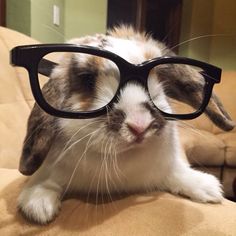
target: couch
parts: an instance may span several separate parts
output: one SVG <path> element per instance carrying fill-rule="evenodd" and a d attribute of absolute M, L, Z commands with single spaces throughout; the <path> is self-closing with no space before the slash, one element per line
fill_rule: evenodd
<path fill-rule="evenodd" d="M 0 213 L 0 235 L 78 235 L 87 236 L 100 235 L 104 236 L 117 235 L 141 236 L 172 235 L 236 235 L 236 203 L 226 199 L 220 204 L 205 204 L 197 203 L 185 198 L 171 195 L 167 193 L 159 192 L 129 196 L 96 206 L 92 203 L 86 203 L 81 199 L 67 199 L 63 203 L 60 215 L 53 222 L 46 226 L 40 226 L 29 223 L 17 212 L 16 199 L 27 177 L 21 175 L 17 169 L 23 140 L 26 130 L 26 121 L 34 102 L 31 94 L 27 72 L 23 69 L 9 66 L 9 50 L 17 45 L 38 43 L 37 41 L 22 34 L 6 28 L 0 27 Z M 236 131 L 226 133 L 215 128 L 204 116 L 180 127 L 182 141 L 188 160 L 196 167 L 215 174 L 221 179 L 227 196 L 233 196 L 232 183 L 235 177 L 236 155 Z M 223 74 L 223 82 L 216 90 L 232 117 L 236 120 L 236 111 L 234 102 L 236 98 L 236 94 L 232 92 L 236 84 L 235 72 L 228 72 Z"/>
<path fill-rule="evenodd" d="M 236 127 L 230 132 L 223 131 L 216 127 L 206 116 L 203 115 L 198 118 L 188 122 L 188 129 L 182 125 L 180 128 L 182 143 L 188 159 L 192 166 L 196 168 L 215 175 L 221 180 L 224 188 L 225 196 L 230 199 L 236 200 Z M 214 86 L 214 90 L 223 103 L 227 111 L 235 122 L 236 120 L 236 105 L 235 107 L 236 95 L 235 91 L 236 85 L 236 71 L 229 71 L 225 72 L 223 71 L 221 83 Z"/>

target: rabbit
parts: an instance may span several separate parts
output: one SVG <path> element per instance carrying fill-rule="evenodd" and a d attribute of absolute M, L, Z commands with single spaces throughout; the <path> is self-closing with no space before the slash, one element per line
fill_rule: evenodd
<path fill-rule="evenodd" d="M 20 194 L 18 198 L 18 208 L 27 219 L 39 224 L 46 224 L 54 220 L 60 210 L 62 200 L 65 195 L 72 193 L 90 195 L 126 193 L 136 193 L 160 190 L 187 197 L 195 201 L 205 203 L 220 203 L 224 197 L 221 185 L 218 179 L 212 175 L 193 169 L 184 159 L 176 122 L 164 118 L 153 106 L 148 95 L 140 84 L 129 82 L 122 90 L 118 100 L 106 115 L 90 119 L 66 119 L 50 116 L 35 104 L 28 120 L 28 126 L 21 157 L 19 171 L 25 175 L 31 175 Z M 107 34 L 100 34 L 72 39 L 69 43 L 99 47 L 115 53 L 131 63 L 136 64 L 156 57 L 176 55 L 162 43 L 154 39 L 149 35 L 135 31 L 132 27 L 122 26 L 109 30 Z M 75 101 L 85 107 L 91 105 L 92 101 L 83 93 L 83 89 L 87 89 L 92 93 L 97 91 L 97 97 L 102 96 L 101 103 L 109 99 L 109 94 L 99 92 L 94 84 L 99 78 L 91 78 L 91 84 L 82 83 L 77 86 L 73 81 L 79 67 L 83 69 L 89 66 L 91 70 L 103 69 L 111 65 L 105 65 L 102 61 L 95 63 L 87 63 L 91 58 L 72 58 L 68 55 L 63 57 L 58 66 L 54 68 L 50 79 L 43 88 L 45 95 L 51 103 L 62 109 L 70 104 L 71 100 Z M 217 97 L 213 94 L 205 112 L 213 122 L 223 130 L 233 130 L 234 124 Z M 198 82 L 194 78 L 194 72 L 186 68 L 181 71 L 183 79 L 179 79 L 179 83 L 183 85 L 185 74 L 192 73 L 190 85 L 194 92 L 192 100 L 183 92 L 184 88 L 173 83 L 173 92 L 180 100 L 193 106 L 196 102 Z M 163 88 L 155 82 L 151 87 L 154 91 L 158 91 L 155 100 L 160 105 L 172 110 Z M 174 71 L 169 70 L 166 76 L 174 77 Z M 76 96 L 76 89 L 82 88 L 80 96 Z"/>

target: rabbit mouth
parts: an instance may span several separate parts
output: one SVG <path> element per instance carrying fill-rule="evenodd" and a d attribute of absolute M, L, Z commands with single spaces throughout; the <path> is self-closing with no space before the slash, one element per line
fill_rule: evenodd
<path fill-rule="evenodd" d="M 140 137 L 136 137 L 131 140 L 124 139 L 120 140 L 120 141 L 116 148 L 116 152 L 119 153 L 123 153 L 130 150 L 134 149 L 145 148 L 146 144 L 152 139 L 153 139 L 153 136 L 151 135 L 146 136 L 148 137 L 144 136 Z"/>

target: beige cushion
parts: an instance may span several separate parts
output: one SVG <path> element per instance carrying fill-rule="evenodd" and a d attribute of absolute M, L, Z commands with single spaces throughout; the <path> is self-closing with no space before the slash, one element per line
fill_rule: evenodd
<path fill-rule="evenodd" d="M 16 210 L 16 199 L 20 191 L 25 180 L 16 170 L 0 169 L 0 235 L 53 235 L 108 236 L 141 236 L 184 235 L 188 236 L 195 235 L 220 236 L 225 235 L 236 235 L 235 221 L 236 217 L 236 204 L 224 199 L 223 204 L 204 204 L 196 203 L 181 197 L 176 197 L 169 194 L 160 192 L 144 195 L 135 195 L 109 203 L 101 204 L 97 206 L 92 203 L 85 203 L 77 199 L 73 199 L 64 201 L 59 215 L 54 222 L 47 226 L 38 226 L 27 223 Z"/>
<path fill-rule="evenodd" d="M 34 44 L 38 42 L 20 33 L 0 27 L 0 92 L 0 135 L 1 133 L 0 142 L 0 167 L 13 168 L 18 168 L 18 161 L 26 129 L 26 123 L 33 101 L 30 88 L 28 75 L 25 69 L 9 66 L 9 53 L 10 49 L 17 45 L 30 44 Z"/>
<path fill-rule="evenodd" d="M 207 131 L 190 128 L 180 128 L 179 130 L 182 144 L 186 152 L 186 154 L 190 163 L 195 166 L 220 166 L 224 164 L 225 160 L 225 143 L 219 138 L 215 135 Z"/>
<path fill-rule="evenodd" d="M 232 133 L 223 133 L 218 135 L 218 136 L 225 144 L 225 150 L 226 152 L 225 157 L 225 161 L 226 165 L 230 166 L 231 167 L 236 167 L 236 133 L 234 132 L 230 132 Z"/>

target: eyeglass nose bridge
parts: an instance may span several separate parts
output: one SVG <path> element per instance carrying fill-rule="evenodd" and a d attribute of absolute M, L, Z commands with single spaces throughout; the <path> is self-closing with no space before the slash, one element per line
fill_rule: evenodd
<path fill-rule="evenodd" d="M 143 88 L 147 89 L 147 82 L 149 71 L 145 70 L 142 67 L 134 66 L 131 68 L 129 68 L 121 72 L 120 88 L 122 88 L 130 82 L 133 82 L 137 84 L 140 84 Z"/>
<path fill-rule="evenodd" d="M 115 95 L 114 96 L 109 105 L 111 107 L 120 100 L 119 99 L 122 89 L 124 89 L 127 84 L 131 83 L 138 84 L 142 86 L 144 90 L 146 90 L 148 94 L 147 81 L 149 73 L 149 71 L 145 70 L 144 69 L 134 65 L 130 65 L 127 67 L 123 66 L 122 69 L 120 67 L 120 83 Z"/>

